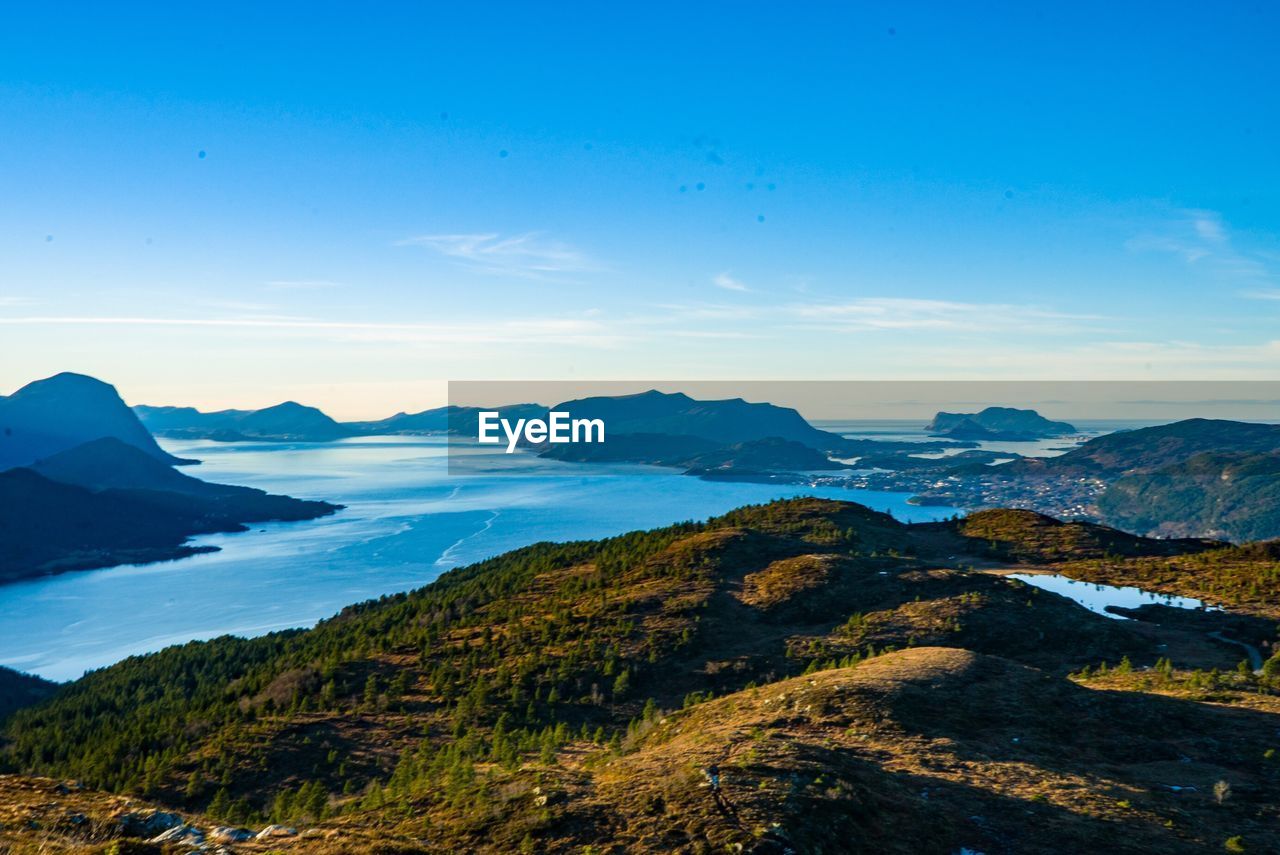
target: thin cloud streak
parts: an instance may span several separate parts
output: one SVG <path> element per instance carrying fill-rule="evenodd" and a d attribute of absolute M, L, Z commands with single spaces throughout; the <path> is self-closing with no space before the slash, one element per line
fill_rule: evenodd
<path fill-rule="evenodd" d="M 103 317 L 76 316 L 0 317 L 0 325 L 15 326 L 121 326 L 231 329 L 314 332 L 328 335 L 345 333 L 347 338 L 368 341 L 411 341 L 493 343 L 527 342 L 611 346 L 617 343 L 617 338 L 599 322 L 579 319 L 526 319 L 471 323 L 437 324 L 344 321 L 281 317 L 259 318 Z"/>
<path fill-rule="evenodd" d="M 1280 289 L 1263 289 L 1258 290 L 1242 292 L 1241 296 L 1247 299 L 1270 301 L 1280 301 Z"/>
<path fill-rule="evenodd" d="M 816 328 L 840 331 L 921 330 L 964 332 L 984 332 L 1008 330 L 1066 333 L 1078 332 L 1083 323 L 1104 320 L 1101 316 L 1063 313 L 1032 306 L 1009 304 L 971 303 L 924 299 L 878 297 L 858 299 L 841 303 L 796 304 L 783 308 L 787 314 Z"/>
<path fill-rule="evenodd" d="M 419 246 L 440 254 L 471 270 L 482 273 L 540 279 L 569 274 L 599 271 L 601 266 L 576 249 L 561 242 L 547 239 L 536 231 L 512 236 L 503 236 L 497 233 L 450 234 L 425 235 L 407 238 L 396 243 L 400 246 Z"/>
<path fill-rule="evenodd" d="M 342 287 L 342 283 L 329 280 L 317 279 L 302 279 L 298 280 L 272 280 L 264 283 L 269 290 L 322 290 Z"/>
<path fill-rule="evenodd" d="M 654 307 L 665 314 L 631 318 L 632 323 L 655 326 L 693 322 L 749 325 L 767 323 L 771 332 L 780 329 L 842 332 L 863 331 L 905 331 L 975 333 L 999 331 L 1065 335 L 1086 332 L 1102 332 L 1101 322 L 1114 323 L 1114 319 L 1099 315 L 1066 313 L 1032 305 L 981 303 L 907 298 L 868 297 L 844 301 L 759 305 L 711 303 L 659 304 Z"/>
<path fill-rule="evenodd" d="M 716 275 L 712 278 L 712 283 L 716 286 L 726 290 L 740 292 L 747 292 L 751 290 L 743 283 L 732 276 L 727 272 L 723 272 Z"/>
<path fill-rule="evenodd" d="M 1265 253 L 1247 252 L 1237 248 L 1220 212 L 1201 209 L 1188 209 L 1180 212 L 1180 218 L 1157 232 L 1150 232 L 1138 235 L 1126 242 L 1125 248 L 1134 252 L 1157 252 L 1175 255 L 1188 265 L 1197 266 L 1222 277 L 1258 281 L 1271 281 L 1273 276 Z"/>

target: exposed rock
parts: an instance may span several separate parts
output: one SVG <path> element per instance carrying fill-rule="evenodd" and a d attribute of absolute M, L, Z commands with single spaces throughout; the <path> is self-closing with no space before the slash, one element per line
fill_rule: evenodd
<path fill-rule="evenodd" d="M 182 817 L 175 813 L 159 811 L 139 812 L 131 812 L 119 813 L 113 818 L 119 825 L 121 834 L 127 837 L 150 838 L 184 824 Z"/>
<path fill-rule="evenodd" d="M 193 826 L 183 824 L 169 829 L 153 838 L 148 842 L 157 843 L 176 843 L 194 846 L 203 846 L 205 838 L 204 832 Z"/>
<path fill-rule="evenodd" d="M 296 829 L 281 825 L 273 824 L 263 829 L 256 835 L 255 839 L 260 840 L 269 840 L 273 838 L 290 837 L 298 835 Z"/>
<path fill-rule="evenodd" d="M 217 843 L 231 843 L 247 841 L 254 838 L 254 832 L 248 829 L 243 828 L 218 826 L 214 828 L 210 831 L 208 836 L 211 841 Z"/>

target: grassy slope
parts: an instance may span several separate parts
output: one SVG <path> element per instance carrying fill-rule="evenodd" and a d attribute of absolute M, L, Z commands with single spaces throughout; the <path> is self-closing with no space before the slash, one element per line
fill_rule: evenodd
<path fill-rule="evenodd" d="M 1072 743 L 1056 756 L 1042 744 L 1072 732 L 1116 751 L 1141 734 L 1128 725 L 1147 713 L 1060 682 L 1066 671 L 1106 659 L 1151 663 L 1168 650 L 1191 650 L 1172 631 L 1090 615 L 1062 598 L 965 568 L 1004 557 L 1044 564 L 1071 555 L 1166 554 L 1180 547 L 1083 527 L 1055 527 L 1032 515 L 976 517 L 967 523 L 906 526 L 854 504 L 799 500 L 737 511 L 705 525 L 685 525 L 593 543 L 536 546 L 454 572 L 420 591 L 354 607 L 312 631 L 188 645 L 93 673 L 44 706 L 19 714 L 6 730 L 8 762 L 25 771 L 64 775 L 244 822 L 276 818 L 324 825 L 356 837 L 374 830 L 405 845 L 507 851 L 526 845 L 568 849 L 610 838 L 639 851 L 693 850 L 751 839 L 766 847 L 784 835 L 827 834 L 826 851 L 840 851 L 849 829 L 830 818 L 843 812 L 884 851 L 900 851 L 941 822 L 957 847 L 965 835 L 994 851 L 1034 813 L 1091 841 L 1110 828 L 1169 843 L 1251 828 L 1248 811 L 1206 815 L 1204 831 L 1158 832 L 1171 814 L 1113 806 L 1155 798 L 1150 781 L 1134 770 L 1108 770 L 1102 752 Z M 737 745 L 763 727 L 790 750 L 779 754 L 759 806 L 720 810 L 695 786 L 699 753 L 691 743 L 664 761 L 660 721 L 694 720 L 721 711 L 686 734 L 723 730 Z M 910 705 L 879 701 L 840 712 L 817 728 L 803 715 L 763 705 L 776 689 L 787 695 L 831 674 L 876 675 L 895 661 L 897 671 L 918 671 Z M 986 698 L 1033 700 L 1032 684 L 1065 701 L 1034 704 L 1008 727 L 1035 733 L 1044 759 L 1005 758 L 980 713 Z M 1279 721 L 1263 710 L 1214 761 L 1247 788 L 1268 780 L 1260 735 Z M 1170 717 L 1187 741 L 1221 739 L 1224 720 L 1194 705 L 1159 702 L 1150 714 Z M 937 779 L 959 807 L 944 812 L 920 797 L 913 774 Z M 947 688 L 935 700 L 961 718 L 931 723 L 909 719 L 932 702 L 920 684 Z M 995 665 L 973 654 L 911 652 L 879 657 L 887 648 L 955 647 L 1004 657 Z M 966 826 L 957 817 L 979 807 L 991 828 Z M 673 799 L 701 799 L 698 813 L 664 808 Z M 928 747 L 911 739 L 889 741 L 889 731 L 928 733 Z M 815 780 L 827 766 L 844 783 L 825 786 Z M 871 724 L 885 732 L 855 754 Z M 720 699 L 666 715 L 711 694 Z M 1175 663 L 1229 666 L 1235 659 Z M 944 776 L 929 764 L 968 770 Z M 668 837 L 638 837 L 642 826 Z"/>

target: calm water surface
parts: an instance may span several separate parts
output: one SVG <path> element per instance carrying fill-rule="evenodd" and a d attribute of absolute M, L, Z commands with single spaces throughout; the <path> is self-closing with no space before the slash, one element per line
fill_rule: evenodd
<path fill-rule="evenodd" d="M 1111 606 L 1132 609 L 1147 605 L 1162 605 L 1179 608 L 1194 609 L 1207 608 L 1205 603 L 1197 599 L 1147 591 L 1134 587 L 1108 585 L 1077 580 L 1057 574 L 1010 574 L 1009 578 L 1017 579 L 1027 584 L 1065 596 L 1097 614 L 1116 619 L 1129 619 L 1107 610 Z"/>
<path fill-rule="evenodd" d="M 802 494 L 857 501 L 907 520 L 939 519 L 953 515 L 954 509 L 908 505 L 909 494 L 797 486 L 709 482 L 650 467 L 571 464 L 474 448 L 448 468 L 444 439 L 389 437 L 303 445 L 164 441 L 171 453 L 204 461 L 187 472 L 207 480 L 247 485 L 303 498 L 328 499 L 348 506 L 335 516 L 310 522 L 260 525 L 249 532 L 201 537 L 194 542 L 219 546 L 221 551 L 171 562 L 65 574 L 0 588 L 0 663 L 61 681 L 134 654 L 228 633 L 247 636 L 312 624 L 354 602 L 419 587 L 445 571 L 537 541 L 595 538 L 692 519 L 703 519 L 746 504 Z"/>

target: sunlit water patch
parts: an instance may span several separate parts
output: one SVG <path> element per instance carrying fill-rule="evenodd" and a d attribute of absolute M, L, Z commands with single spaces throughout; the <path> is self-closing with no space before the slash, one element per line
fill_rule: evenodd
<path fill-rule="evenodd" d="M 1124 616 L 1107 611 L 1109 607 L 1132 609 L 1147 605 L 1160 605 L 1188 609 L 1206 609 L 1217 610 L 1197 599 L 1147 591 L 1136 587 L 1114 586 L 1077 580 L 1058 574 L 1010 574 L 1007 578 L 1012 578 L 1041 589 L 1065 596 L 1097 614 L 1116 619 L 1129 619 Z"/>

